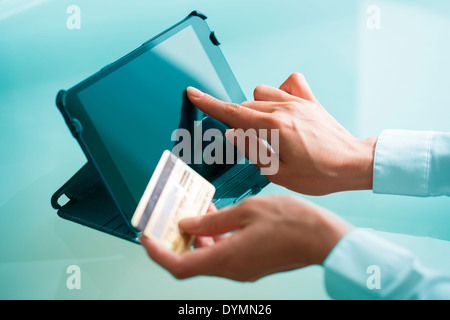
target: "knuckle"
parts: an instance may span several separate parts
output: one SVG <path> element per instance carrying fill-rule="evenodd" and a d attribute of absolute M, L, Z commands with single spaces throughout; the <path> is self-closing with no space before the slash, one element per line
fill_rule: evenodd
<path fill-rule="evenodd" d="M 282 121 L 283 125 L 283 127 L 290 129 L 292 129 L 296 127 L 294 119 L 293 119 L 290 117 L 283 117 Z"/>
<path fill-rule="evenodd" d="M 210 104 L 214 104 L 218 101 L 217 100 L 214 96 L 208 95 L 207 98 L 207 103 Z"/>
<path fill-rule="evenodd" d="M 226 103 L 225 106 L 225 111 L 232 114 L 239 113 L 242 107 L 241 105 L 234 103 Z"/>
<path fill-rule="evenodd" d="M 280 122 L 276 113 L 275 113 L 268 115 L 265 120 L 269 128 L 280 128 L 281 126 Z"/>
<path fill-rule="evenodd" d="M 297 110 L 297 106 L 294 103 L 290 102 L 283 102 L 285 103 L 281 103 L 280 105 L 284 111 L 285 110 L 291 112 L 291 111 L 295 111 Z"/>
<path fill-rule="evenodd" d="M 295 127 L 295 122 L 294 118 L 285 113 L 281 113 L 283 114 L 278 114 L 276 118 L 277 127 L 280 128 L 291 129 Z"/>

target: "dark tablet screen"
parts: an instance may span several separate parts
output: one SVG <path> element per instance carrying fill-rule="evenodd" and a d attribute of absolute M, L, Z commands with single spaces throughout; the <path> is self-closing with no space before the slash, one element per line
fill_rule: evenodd
<path fill-rule="evenodd" d="M 195 18 L 187 21 L 165 35 L 144 45 L 126 57 L 79 86 L 76 96 L 67 102 L 69 110 L 70 104 L 75 105 L 70 112 L 73 117 L 79 118 L 83 126 L 83 139 L 104 177 L 126 214 L 130 218 L 144 190 L 163 151 L 172 148 L 174 144 L 172 135 L 175 129 L 192 125 L 194 120 L 200 120 L 204 115 L 189 103 L 184 93 L 188 86 L 194 86 L 226 101 L 241 102 L 244 97 L 233 77 L 218 47 L 213 45 L 209 39 L 209 29 L 201 19 Z M 211 178 L 224 168 L 218 165 L 214 171 L 208 171 Z"/>

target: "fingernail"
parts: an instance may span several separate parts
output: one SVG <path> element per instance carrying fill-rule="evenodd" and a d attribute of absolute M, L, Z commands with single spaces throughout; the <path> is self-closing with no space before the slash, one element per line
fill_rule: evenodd
<path fill-rule="evenodd" d="M 204 93 L 198 89 L 197 89 L 193 87 L 188 87 L 187 90 L 188 95 L 196 99 L 201 99 L 199 98 L 203 97 Z"/>
<path fill-rule="evenodd" d="M 179 224 L 179 228 L 184 231 L 194 230 L 199 226 L 201 221 L 201 217 L 190 217 L 192 218 L 187 218 L 180 220 Z"/>

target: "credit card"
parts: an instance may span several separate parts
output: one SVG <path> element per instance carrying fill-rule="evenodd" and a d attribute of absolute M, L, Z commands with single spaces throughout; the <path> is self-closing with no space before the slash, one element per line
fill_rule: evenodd
<path fill-rule="evenodd" d="M 194 237 L 181 232 L 178 226 L 179 221 L 184 218 L 203 215 L 206 213 L 215 193 L 215 188 L 212 184 L 191 168 L 180 159 L 166 149 L 161 157 L 132 217 L 132 225 L 139 231 L 165 248 L 179 254 L 190 250 Z"/>

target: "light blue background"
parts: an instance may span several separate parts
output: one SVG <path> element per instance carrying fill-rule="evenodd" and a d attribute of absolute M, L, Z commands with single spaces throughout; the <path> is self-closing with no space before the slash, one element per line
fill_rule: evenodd
<path fill-rule="evenodd" d="M 328 299 L 323 282 L 323 270 L 317 266 L 270 276 L 253 283 L 240 283 L 222 279 L 202 277 L 181 281 L 177 280 L 150 260 L 141 247 L 59 218 L 49 204 L 52 193 L 86 162 L 83 154 L 68 130 L 54 103 L 57 90 L 72 86 L 183 18 L 196 8 L 208 16 L 208 23 L 221 42 L 223 52 L 248 98 L 252 97 L 253 88 L 262 83 L 278 87 L 294 70 L 304 73 L 317 97 L 328 111 L 357 137 L 377 136 L 383 128 L 450 130 L 450 1 L 380 1 L 308 1 L 280 0 L 174 1 L 0 0 L 0 299 L 140 298 L 159 299 Z M 312 201 L 327 207 L 357 226 L 376 229 L 380 235 L 412 250 L 426 266 L 448 271 L 450 264 L 450 198 L 427 199 L 377 195 L 367 192 L 349 192 L 322 197 L 306 197 Z M 66 27 L 67 7 L 76 3 L 81 9 L 81 30 L 70 30 Z M 73 263 L 81 267 L 81 290 L 68 290 L 66 268 Z M 381 30 L 369 30 L 366 26 L 368 5 L 378 5 L 381 10 Z M 288 194 L 285 189 L 271 184 L 262 194 Z"/>

